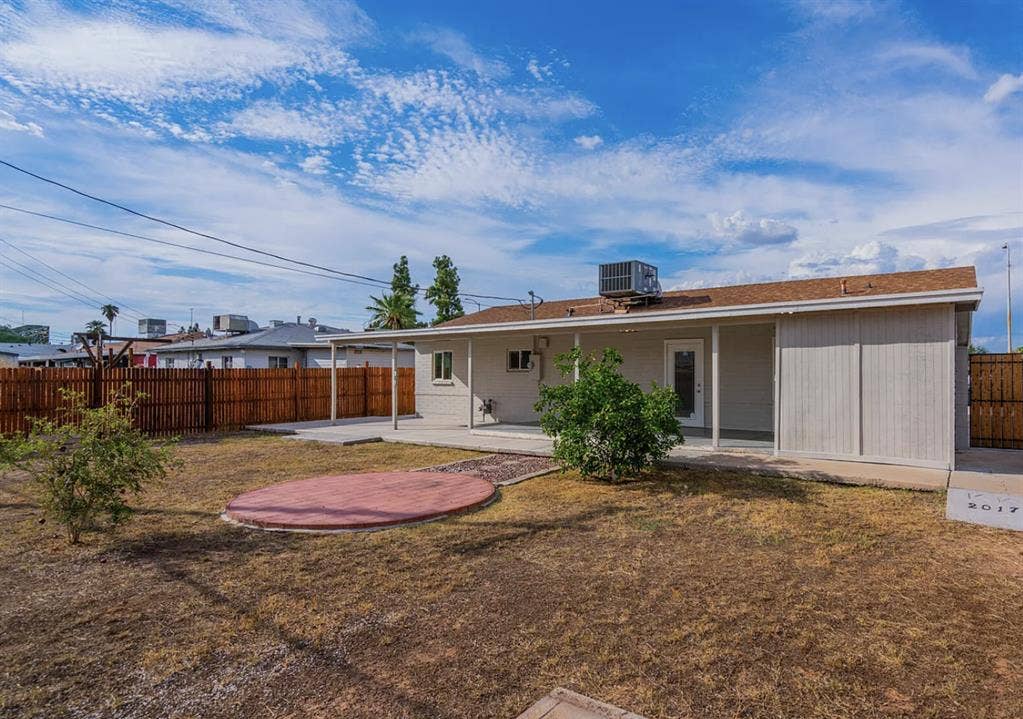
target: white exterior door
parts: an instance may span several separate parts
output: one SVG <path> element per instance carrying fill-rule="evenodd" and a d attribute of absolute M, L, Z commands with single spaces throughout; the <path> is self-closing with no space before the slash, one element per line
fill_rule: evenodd
<path fill-rule="evenodd" d="M 665 342 L 665 386 L 670 387 L 677 393 L 676 415 L 684 426 L 704 426 L 703 366 L 703 339 L 691 340 L 669 340 Z"/>

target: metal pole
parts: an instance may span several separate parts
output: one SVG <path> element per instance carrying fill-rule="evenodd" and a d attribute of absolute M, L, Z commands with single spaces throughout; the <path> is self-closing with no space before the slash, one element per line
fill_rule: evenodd
<path fill-rule="evenodd" d="M 535 320 L 535 293 L 531 289 L 528 293 L 530 297 L 530 320 Z"/>
<path fill-rule="evenodd" d="M 711 375 L 712 391 L 712 447 L 716 449 L 720 446 L 720 383 L 719 379 L 720 371 L 719 351 L 720 337 L 719 325 L 715 324 L 712 327 L 712 371 Z"/>
<path fill-rule="evenodd" d="M 573 382 L 578 382 L 579 378 L 579 358 L 574 362 L 573 375 Z M 576 332 L 574 335 L 574 347 L 579 349 L 580 345 L 580 333 Z"/>
<path fill-rule="evenodd" d="M 1007 353 L 1013 353 L 1012 328 L 1012 319 L 1011 280 L 1011 252 L 1009 243 L 1007 242 L 1002 246 L 1006 253 L 1006 281 L 1007 295 L 1006 299 L 1007 339 Z"/>
<path fill-rule="evenodd" d="M 331 380 L 330 384 L 331 390 L 331 399 L 330 403 L 331 423 L 335 425 L 337 418 L 337 379 L 336 372 L 337 368 L 336 345 L 332 340 L 330 344 L 331 350 Z"/>
<path fill-rule="evenodd" d="M 474 429 L 474 405 L 473 360 L 473 341 L 471 337 L 467 341 L 467 377 L 468 399 L 468 430 Z"/>
<path fill-rule="evenodd" d="M 397 342 L 395 340 L 391 347 L 391 403 L 392 425 L 394 430 L 398 430 L 398 374 L 397 351 Z"/>

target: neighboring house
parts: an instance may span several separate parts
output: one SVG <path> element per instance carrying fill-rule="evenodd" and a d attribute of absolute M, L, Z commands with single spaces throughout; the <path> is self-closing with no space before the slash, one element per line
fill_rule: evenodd
<path fill-rule="evenodd" d="M 0 367 L 18 367 L 18 354 L 17 352 L 0 349 Z"/>
<path fill-rule="evenodd" d="M 208 363 L 217 368 L 255 368 L 330 367 L 330 348 L 315 340 L 328 334 L 336 335 L 347 331 L 310 322 L 308 323 L 278 323 L 273 326 L 242 333 L 223 335 L 175 343 L 154 348 L 149 353 L 157 358 L 157 366 L 178 368 L 201 367 Z M 338 367 L 371 366 L 390 366 L 390 347 L 382 348 L 378 345 L 361 344 L 345 351 L 337 351 Z M 404 347 L 399 351 L 400 366 L 414 367 L 414 354 L 412 348 Z"/>
<path fill-rule="evenodd" d="M 87 354 L 83 351 L 71 345 L 56 345 L 41 343 L 12 343 L 8 344 L 0 344 L 0 351 L 16 354 L 18 366 L 41 367 L 70 367 L 87 366 L 89 362 Z"/>
<path fill-rule="evenodd" d="M 777 454 L 946 468 L 954 465 L 954 449 L 968 445 L 966 375 L 972 316 L 982 296 L 973 266 L 956 268 L 673 291 L 631 302 L 600 297 L 546 302 L 535 308 L 516 305 L 489 308 L 428 329 L 355 333 L 321 338 L 337 345 L 364 342 L 415 342 L 416 410 L 424 418 L 472 426 L 485 422 L 534 423 L 539 418 L 533 408 L 540 384 L 564 382 L 554 365 L 555 357 L 577 344 L 587 353 L 615 346 L 624 357 L 623 374 L 647 388 L 652 383 L 674 387 L 678 395 L 677 415 L 690 433 L 707 435 L 717 447 L 722 437 L 757 439 Z"/>

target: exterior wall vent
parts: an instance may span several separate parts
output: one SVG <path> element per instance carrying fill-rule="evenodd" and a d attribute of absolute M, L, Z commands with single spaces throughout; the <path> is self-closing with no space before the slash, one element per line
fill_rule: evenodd
<path fill-rule="evenodd" d="M 657 267 L 649 264 L 634 260 L 621 262 L 599 264 L 599 294 L 604 297 L 621 299 L 645 297 L 659 297 L 661 293 Z"/>

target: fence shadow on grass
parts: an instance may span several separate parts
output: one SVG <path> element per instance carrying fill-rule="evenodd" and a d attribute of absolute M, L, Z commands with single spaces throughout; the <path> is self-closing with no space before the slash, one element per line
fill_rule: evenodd
<path fill-rule="evenodd" d="M 714 495 L 729 499 L 746 500 L 779 500 L 804 503 L 813 501 L 813 493 L 804 481 L 782 477 L 758 475 L 739 469 L 718 470 L 712 469 L 662 467 L 647 471 L 640 478 L 619 484 L 623 489 L 636 490 L 652 494 L 668 493 L 677 496 L 693 496 Z"/>

